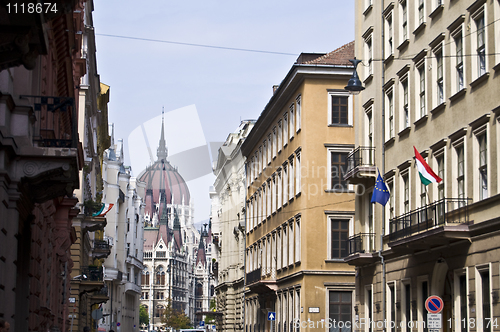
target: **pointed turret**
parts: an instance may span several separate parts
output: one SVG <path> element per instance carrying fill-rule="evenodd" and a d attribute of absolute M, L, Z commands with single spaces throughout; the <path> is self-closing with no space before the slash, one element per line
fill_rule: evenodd
<path fill-rule="evenodd" d="M 182 243 L 181 227 L 179 219 L 177 212 L 177 211 L 174 207 L 174 214 L 173 233 L 173 237 L 175 242 L 174 246 L 175 245 L 176 250 L 181 250 L 183 242 Z"/>
<path fill-rule="evenodd" d="M 162 124 L 160 141 L 159 142 L 159 146 L 157 150 L 157 157 L 159 161 L 164 160 L 165 162 L 168 155 L 168 150 L 166 144 L 165 136 L 164 131 L 164 112 L 162 108 Z"/>
<path fill-rule="evenodd" d="M 197 255 L 196 260 L 196 264 L 197 266 L 200 261 L 205 268 L 206 265 L 206 256 L 205 249 L 204 238 L 206 235 L 206 228 L 205 231 L 201 230 L 200 242 L 199 243 Z"/>

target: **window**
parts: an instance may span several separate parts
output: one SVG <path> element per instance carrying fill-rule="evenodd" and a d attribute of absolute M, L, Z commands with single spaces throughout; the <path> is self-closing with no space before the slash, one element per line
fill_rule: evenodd
<path fill-rule="evenodd" d="M 273 160 L 277 155 L 277 132 L 276 127 L 273 127 L 272 134 L 273 139 L 272 140 L 272 152 Z"/>
<path fill-rule="evenodd" d="M 371 107 L 366 111 L 366 115 L 368 127 L 367 134 L 368 132 L 367 140 L 368 138 L 367 146 L 371 148 L 372 146 L 373 148 L 373 126 L 372 107 Z M 371 155 L 370 153 L 370 157 L 371 159 Z"/>
<path fill-rule="evenodd" d="M 365 291 L 365 321 L 368 322 L 372 322 L 373 320 L 373 294 L 372 285 L 368 286 L 366 286 Z M 368 332 L 372 332 L 374 324 L 365 324 L 365 331 Z"/>
<path fill-rule="evenodd" d="M 283 124 L 281 118 L 278 122 L 278 131 L 277 135 L 278 143 L 277 141 L 278 147 L 278 153 L 280 153 L 282 149 L 283 146 L 282 141 L 282 130 L 283 130 L 282 126 Z"/>
<path fill-rule="evenodd" d="M 295 177 L 294 172 L 294 161 L 293 154 L 289 159 L 289 180 L 288 182 L 289 186 L 288 190 L 289 196 L 289 200 L 293 199 L 294 195 L 294 181 Z"/>
<path fill-rule="evenodd" d="M 331 175 L 330 176 L 331 180 L 330 185 L 332 190 L 336 190 L 343 191 L 348 190 L 348 182 L 344 179 L 344 175 L 346 171 L 347 165 L 346 161 L 348 153 L 346 152 L 338 152 L 332 151 L 330 154 Z"/>
<path fill-rule="evenodd" d="M 480 271 L 480 288 L 481 296 L 480 300 L 478 304 L 480 307 L 482 303 L 482 310 L 481 315 L 482 313 L 483 331 L 486 332 L 490 332 L 492 331 L 491 327 L 494 322 L 492 321 L 491 308 L 490 291 L 491 293 L 490 286 L 490 276 L 489 269 L 484 270 Z"/>
<path fill-rule="evenodd" d="M 330 119 L 329 121 L 330 125 L 352 125 L 352 103 L 349 95 L 344 92 L 337 92 L 329 92 L 329 99 Z"/>
<path fill-rule="evenodd" d="M 436 106 L 439 105 L 444 102 L 444 89 L 443 68 L 443 58 L 442 49 L 439 49 L 439 50 L 435 52 L 435 60 L 437 67 L 436 87 L 437 89 L 437 102 Z"/>
<path fill-rule="evenodd" d="M 295 171 L 296 177 L 295 193 L 297 196 L 300 192 L 301 194 L 301 155 L 299 150 L 296 154 L 296 173 Z"/>
<path fill-rule="evenodd" d="M 385 46 L 386 53 L 385 54 L 386 58 L 392 55 L 393 53 L 393 29 L 392 10 L 385 18 L 386 37 Z"/>
<path fill-rule="evenodd" d="M 272 141 L 271 134 L 268 134 L 268 141 L 267 148 L 268 146 L 267 153 L 267 164 L 269 165 L 271 163 L 272 157 Z"/>
<path fill-rule="evenodd" d="M 277 206 L 279 210 L 282 206 L 282 200 L 283 196 L 282 189 L 282 174 L 281 169 L 278 169 L 277 174 L 277 185 L 278 189 L 277 190 Z"/>
<path fill-rule="evenodd" d="M 289 229 L 288 234 L 288 265 L 293 265 L 294 261 L 294 242 L 295 238 L 294 233 L 294 221 L 293 219 L 289 221 L 288 226 Z"/>
<path fill-rule="evenodd" d="M 425 1 L 423 0 L 418 0 L 417 3 L 417 13 L 418 17 L 417 18 L 418 26 L 419 26 L 425 23 Z"/>
<path fill-rule="evenodd" d="M 283 144 L 285 147 L 288 143 L 288 112 L 285 112 L 283 116 L 284 121 L 283 124 Z"/>
<path fill-rule="evenodd" d="M 297 216 L 295 219 L 296 224 L 295 231 L 295 262 L 300 262 L 301 258 L 301 242 L 300 223 L 300 216 Z"/>
<path fill-rule="evenodd" d="M 462 30 L 460 29 L 458 33 L 453 36 L 456 56 L 455 58 L 456 64 L 455 63 L 456 79 L 456 87 L 455 92 L 461 91 L 464 87 L 464 72 L 463 49 L 463 45 Z"/>
<path fill-rule="evenodd" d="M 388 218 L 391 219 L 395 217 L 394 204 L 394 182 L 392 179 L 391 181 L 387 181 L 387 183 L 388 189 L 390 193 L 389 202 L 389 209 Z"/>
<path fill-rule="evenodd" d="M 370 76 L 373 75 L 373 58 L 372 39 L 372 34 L 370 34 L 365 40 L 365 57 L 367 60 L 368 65 L 366 68 L 365 79 Z"/>
<path fill-rule="evenodd" d="M 409 176 L 407 171 L 401 178 L 402 182 L 403 196 L 403 204 L 402 209 L 404 214 L 408 213 L 410 210 L 410 191 Z"/>
<path fill-rule="evenodd" d="M 409 39 L 408 36 L 408 22 L 407 15 L 408 17 L 407 10 L 407 2 L 408 1 L 404 0 L 400 2 L 401 7 L 402 23 L 402 42 L 403 42 Z"/>
<path fill-rule="evenodd" d="M 481 13 L 477 18 L 476 16 L 475 21 L 477 37 L 477 50 L 476 48 L 477 55 L 478 77 L 479 77 L 486 73 L 486 66 L 485 43 L 485 26 L 484 13 Z"/>
<path fill-rule="evenodd" d="M 267 139 L 264 139 L 262 146 L 262 170 L 264 170 L 266 168 L 267 164 Z"/>
<path fill-rule="evenodd" d="M 389 138 L 388 136 L 389 139 L 394 137 L 394 107 L 393 94 L 393 90 L 391 89 L 386 93 L 387 98 L 388 118 L 388 126 L 389 132 L 388 130 Z"/>
<path fill-rule="evenodd" d="M 294 122 L 295 120 L 295 105 L 296 104 L 292 103 L 289 108 L 289 114 L 290 114 L 289 118 L 289 122 L 290 128 L 289 130 L 290 140 L 292 140 L 294 136 L 295 130 Z"/>
<path fill-rule="evenodd" d="M 487 162 L 487 139 L 486 132 L 485 132 L 478 136 L 477 137 L 479 149 L 479 198 L 480 200 L 484 199 L 488 197 L 488 191 Z"/>
<path fill-rule="evenodd" d="M 283 205 L 286 205 L 288 201 L 288 190 L 289 186 L 288 181 L 289 183 L 288 166 L 288 162 L 285 162 L 283 165 Z"/>
<path fill-rule="evenodd" d="M 401 87 L 402 91 L 401 98 L 401 130 L 405 129 L 409 127 L 410 118 L 409 109 L 408 82 L 407 75 L 405 75 L 401 80 Z"/>
<path fill-rule="evenodd" d="M 387 321 L 390 322 L 396 322 L 396 298 L 395 283 L 390 281 L 387 285 L 388 294 L 387 295 L 388 300 Z M 396 324 L 389 324 L 389 328 L 388 331 L 391 332 L 395 332 L 395 330 Z"/>
<path fill-rule="evenodd" d="M 425 307 L 425 301 L 428 297 L 429 296 L 428 287 L 428 281 L 426 280 L 421 280 L 419 284 L 419 291 L 420 295 L 418 300 L 419 302 L 418 307 L 419 315 L 419 319 L 420 321 L 427 322 L 427 311 Z M 419 332 L 421 327 L 423 327 L 422 331 L 426 332 L 428 331 L 428 329 L 426 325 L 422 324 L 424 326 L 419 326 Z"/>
<path fill-rule="evenodd" d="M 296 99 L 296 131 L 298 132 L 301 128 L 301 95 L 299 95 Z"/>
<path fill-rule="evenodd" d="M 425 90 L 426 86 L 425 85 L 425 64 L 423 60 L 418 66 L 417 71 L 418 69 L 419 90 L 419 99 L 420 117 L 422 117 L 426 115 Z"/>
<path fill-rule="evenodd" d="M 438 155 L 436 155 L 437 169 L 437 175 L 442 179 L 444 180 L 440 182 L 439 184 L 438 182 L 438 200 L 445 198 L 445 184 L 444 186 L 445 178 L 445 166 L 444 149 L 443 152 Z"/>
<path fill-rule="evenodd" d="M 467 288 L 467 278 L 466 274 L 464 274 L 459 276 L 459 285 L 460 307 L 460 316 L 459 324 L 461 327 L 461 332 L 466 332 L 468 331 L 467 326 L 469 324 L 463 324 L 460 322 L 468 322 L 468 314 L 467 293 L 468 295 Z"/>
<path fill-rule="evenodd" d="M 402 305 L 402 309 L 401 311 L 403 316 L 401 321 L 408 322 L 412 321 L 411 308 L 411 285 L 409 279 L 408 281 L 404 280 L 402 284 L 402 301 L 401 299 Z M 409 331 L 410 330 L 406 324 L 403 327 L 403 332 Z"/>
<path fill-rule="evenodd" d="M 348 251 L 347 242 L 349 235 L 349 219 L 330 219 L 331 225 L 331 259 L 340 259 L 344 258 L 348 256 Z"/>
<path fill-rule="evenodd" d="M 334 322 L 351 322 L 352 320 L 351 316 L 352 306 L 352 292 L 348 291 L 329 291 L 329 321 Z M 340 327 L 340 323 L 337 329 L 331 329 L 331 331 L 342 332 L 351 332 L 351 326 L 347 327 L 347 326 Z"/>
<path fill-rule="evenodd" d="M 457 175 L 456 179 L 457 187 L 457 194 L 458 198 L 462 199 L 465 198 L 465 171 L 464 152 L 464 148 L 463 144 L 461 145 L 456 147 L 455 152 L 456 150 L 457 166 Z"/>

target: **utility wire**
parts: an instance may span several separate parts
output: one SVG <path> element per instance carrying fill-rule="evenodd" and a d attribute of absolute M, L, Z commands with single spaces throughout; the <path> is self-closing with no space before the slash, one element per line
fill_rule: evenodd
<path fill-rule="evenodd" d="M 107 37 L 127 39 L 145 41 L 170 44 L 200 47 L 218 49 L 237 51 L 248 52 L 260 53 L 280 55 L 297 56 L 297 54 L 293 53 L 278 52 L 270 51 L 249 49 L 239 48 L 220 46 L 201 44 L 180 42 L 163 40 L 144 38 L 128 36 L 113 35 L 109 34 L 104 34 L 96 33 L 95 35 L 103 36 Z"/>

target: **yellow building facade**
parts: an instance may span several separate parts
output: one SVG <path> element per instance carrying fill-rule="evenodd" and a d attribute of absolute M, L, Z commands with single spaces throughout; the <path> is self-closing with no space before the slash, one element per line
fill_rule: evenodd
<path fill-rule="evenodd" d="M 354 213 L 354 187 L 343 179 L 347 155 L 354 148 L 353 98 L 344 90 L 353 68 L 348 59 L 353 58 L 354 46 L 354 41 L 328 54 L 301 54 L 279 87 L 274 87 L 273 95 L 242 146 L 242 152 L 246 159 L 246 223 L 245 332 L 268 331 L 272 328 L 268 315 L 273 315 L 274 330 L 279 332 L 309 330 L 328 323 L 329 319 L 351 321 L 354 284 L 354 269 L 342 261 L 347 255 L 347 240 L 352 232 Z"/>

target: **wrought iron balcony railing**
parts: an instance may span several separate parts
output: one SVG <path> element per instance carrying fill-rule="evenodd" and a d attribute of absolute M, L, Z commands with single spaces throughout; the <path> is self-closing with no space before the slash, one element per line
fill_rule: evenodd
<path fill-rule="evenodd" d="M 469 198 L 445 198 L 432 203 L 390 220 L 390 229 L 389 240 L 392 241 L 413 235 L 417 233 L 431 229 L 440 226 L 448 224 L 465 224 L 469 222 L 468 204 L 470 200 Z"/>
<path fill-rule="evenodd" d="M 359 233 L 349 238 L 347 242 L 349 255 L 360 253 L 371 252 L 375 251 L 375 233 Z"/>
<path fill-rule="evenodd" d="M 375 166 L 375 147 L 369 147 L 359 146 L 352 151 L 347 157 L 347 168 L 346 173 L 348 174 L 356 168 L 362 166 Z"/>
<path fill-rule="evenodd" d="M 262 274 L 260 266 L 259 268 L 246 274 L 246 285 L 251 284 L 261 280 L 261 276 Z"/>
<path fill-rule="evenodd" d="M 103 281 L 103 268 L 101 267 L 89 266 L 81 269 L 81 275 L 84 276 L 81 280 L 84 281 Z"/>

